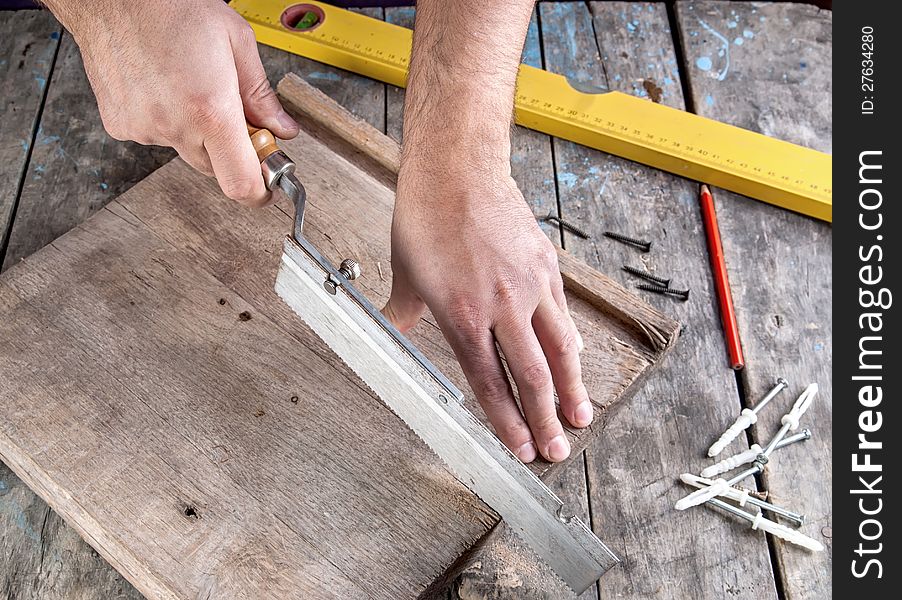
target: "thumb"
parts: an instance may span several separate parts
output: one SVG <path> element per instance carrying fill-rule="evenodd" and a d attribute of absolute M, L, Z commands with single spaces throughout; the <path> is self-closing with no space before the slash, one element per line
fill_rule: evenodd
<path fill-rule="evenodd" d="M 391 295 L 387 303 L 381 312 L 401 333 L 405 333 L 418 323 L 420 318 L 425 311 L 426 305 L 414 291 L 402 274 L 395 272 L 393 276 Z"/>
<path fill-rule="evenodd" d="M 237 73 L 239 89 L 246 119 L 254 126 L 267 128 L 276 136 L 283 139 L 291 139 L 298 134 L 299 128 L 296 122 L 282 107 L 268 80 L 259 55 L 254 34 L 250 27 L 246 26 L 241 29 L 238 34 L 231 36 L 232 47 Z"/>

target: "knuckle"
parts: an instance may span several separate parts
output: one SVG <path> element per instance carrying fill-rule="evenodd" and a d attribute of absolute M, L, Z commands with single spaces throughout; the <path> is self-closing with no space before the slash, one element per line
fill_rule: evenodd
<path fill-rule="evenodd" d="M 552 412 L 547 414 L 543 414 L 530 423 L 532 429 L 535 433 L 550 437 L 559 433 L 562 428 L 556 414 Z"/>
<path fill-rule="evenodd" d="M 553 350 L 558 356 L 563 356 L 578 352 L 578 344 L 576 335 L 572 328 L 567 327 L 561 331 L 555 342 Z"/>
<path fill-rule="evenodd" d="M 256 44 L 256 37 L 253 29 L 247 21 L 241 18 L 239 18 L 233 21 L 235 38 L 238 43 L 247 44 Z"/>
<path fill-rule="evenodd" d="M 553 245 L 546 240 L 546 243 L 543 243 L 539 254 L 539 258 L 543 264 L 557 269 L 558 261 L 557 252 Z"/>
<path fill-rule="evenodd" d="M 261 78 L 251 85 L 246 94 L 246 100 L 256 103 L 260 103 L 274 100 L 276 97 L 275 93 L 265 77 L 261 76 Z"/>
<path fill-rule="evenodd" d="M 246 203 L 250 203 L 256 199 L 256 182 L 246 178 L 228 178 L 220 182 L 223 191 L 226 196 L 233 200 Z"/>
<path fill-rule="evenodd" d="M 125 121 L 112 114 L 107 110 L 101 109 L 100 114 L 103 127 L 112 138 L 118 141 L 125 141 L 131 139 L 128 129 L 126 126 Z"/>
<path fill-rule="evenodd" d="M 503 307 L 509 307 L 517 304 L 521 296 L 521 290 L 520 286 L 510 279 L 502 278 L 495 282 L 493 288 L 493 298 L 495 302 Z"/>
<path fill-rule="evenodd" d="M 551 376 L 549 368 L 546 364 L 539 363 L 535 363 L 525 367 L 521 372 L 521 385 L 527 390 L 533 392 L 541 391 L 547 389 L 551 384 Z"/>
<path fill-rule="evenodd" d="M 203 130 L 218 128 L 223 119 L 223 115 L 227 114 L 227 107 L 222 95 L 210 92 L 199 92 L 191 95 L 187 98 L 185 109 L 191 121 L 199 126 Z"/>
<path fill-rule="evenodd" d="M 479 303 L 475 299 L 468 295 L 462 294 L 452 294 L 448 301 L 448 308 L 447 313 L 457 331 L 462 335 L 469 338 L 477 334 L 483 327 L 484 322 L 483 311 Z"/>
<path fill-rule="evenodd" d="M 510 396 L 508 381 L 504 378 L 498 375 L 481 377 L 474 387 L 474 390 L 485 406 L 489 408 L 497 406 L 509 400 Z"/>

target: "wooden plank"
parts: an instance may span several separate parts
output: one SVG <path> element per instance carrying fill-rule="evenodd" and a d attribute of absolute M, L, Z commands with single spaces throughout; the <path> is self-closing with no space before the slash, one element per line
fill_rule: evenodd
<path fill-rule="evenodd" d="M 686 492 L 676 478 L 681 471 L 701 469 L 710 435 L 738 409 L 738 398 L 732 372 L 726 367 L 718 317 L 714 307 L 695 186 L 676 177 L 556 139 L 554 145 L 557 178 L 563 215 L 593 233 L 592 241 L 565 234 L 565 247 L 591 265 L 631 287 L 637 282 L 620 270 L 626 263 L 674 278 L 674 285 L 693 289 L 689 303 L 647 294 L 649 303 L 677 316 L 684 327 L 679 344 L 624 410 L 601 420 L 603 433 L 587 453 L 592 520 L 598 531 L 611 532 L 611 542 L 624 563 L 599 582 L 601 597 L 643 597 L 720 598 L 730 595 L 776 598 L 765 540 L 716 515 L 700 511 L 675 512 L 671 506 Z M 680 82 L 665 6 L 657 3 L 595 2 L 588 4 L 540 4 L 543 46 L 547 69 L 567 75 L 585 85 L 649 96 L 673 107 L 682 107 Z M 654 240 L 649 255 L 602 237 L 607 229 Z"/>
<path fill-rule="evenodd" d="M 42 500 L 4 464 L 0 461 L 0 589 L 4 595 L 0 597 L 23 600 L 59 600 L 73 598 L 88 600 L 105 600 L 111 598 L 119 600 L 138 600 L 143 597 L 98 554 Z"/>
<path fill-rule="evenodd" d="M 241 533 L 244 526 L 279 527 L 287 521 L 304 524 L 312 539 L 329 548 L 324 574 L 341 590 L 345 578 L 374 596 L 405 597 L 432 579 L 469 545 L 495 521 L 468 494 L 429 510 L 452 510 L 434 521 L 410 502 L 419 485 L 439 486 L 429 497 L 455 498 L 456 483 L 445 489 L 446 471 L 431 472 L 434 455 L 419 457 L 418 440 L 383 407 L 374 414 L 339 398 L 349 396 L 381 406 L 270 291 L 280 239 L 291 223 L 285 206 L 252 212 L 222 198 L 214 182 L 196 177 L 178 160 L 148 178 L 88 225 L 72 232 L 7 274 L 8 314 L 21 310 L 24 316 L 2 326 L 17 329 L 0 340 L 16 340 L 17 347 L 3 346 L 5 377 L 39 389 L 40 407 L 31 411 L 27 391 L 2 405 L 13 410 L 3 421 L 3 457 L 45 496 L 65 500 L 62 489 L 84 501 L 59 507 L 98 548 L 146 592 L 163 594 L 180 584 L 196 591 L 217 582 L 224 597 L 238 582 L 300 593 L 310 581 L 294 581 L 295 573 L 258 573 L 276 550 L 291 557 L 308 547 L 258 548 Z M 284 146 L 299 163 L 313 166 L 305 181 L 310 197 L 307 233 L 332 258 L 355 251 L 365 266 L 387 259 L 391 192 L 305 135 Z M 182 574 L 172 563 L 187 543 L 198 556 L 216 555 L 231 544 L 214 544 L 226 529 L 264 557 L 212 571 L 208 560 L 206 580 L 163 580 L 161 573 Z M 300 429 L 311 446 L 328 449 L 340 441 L 353 464 L 338 472 L 290 442 Z M 346 517 L 337 522 L 304 513 L 304 502 L 326 505 L 307 482 L 312 478 L 343 490 L 327 506 Z M 179 530 L 174 551 L 161 555 L 160 546 L 171 528 L 157 528 L 183 515 L 190 504 L 202 517 L 193 521 L 199 540 Z M 595 327 L 618 329 L 597 316 L 583 327 L 588 346 L 598 340 L 616 360 L 640 360 L 627 343 L 593 337 Z M 32 351 L 44 354 L 53 343 L 57 363 L 34 374 L 20 367 Z M 427 544 L 450 531 L 460 538 L 440 540 L 435 550 L 446 558 L 408 547 L 398 553 L 378 547 L 380 543 Z M 92 468 L 107 460 L 131 461 L 130 480 L 119 480 L 121 464 L 109 466 L 113 475 L 99 480 Z M 279 524 L 260 516 L 254 495 L 270 489 L 268 511 L 277 510 Z M 364 277 L 367 294 L 376 301 L 387 297 L 388 282 Z M 251 503 L 250 518 L 234 524 L 234 510 L 221 504 L 231 496 L 238 506 Z M 292 413 L 290 397 L 309 397 L 301 390 L 315 391 L 317 403 L 298 403 L 311 414 Z M 68 440 L 72 422 L 101 428 Z M 150 457 L 133 454 L 159 444 L 173 449 Z M 620 390 L 625 382 L 600 381 L 589 389 Z M 54 324 L 37 337 L 38 322 L 52 313 Z M 383 468 L 400 478 L 414 469 L 408 482 L 384 480 Z M 337 549 L 356 548 L 368 558 L 358 561 Z M 363 500 L 344 488 L 355 482 L 367 492 Z M 389 574 L 371 562 L 391 555 Z M 373 531 L 373 515 L 385 513 L 385 526 Z M 399 569 L 397 555 L 411 557 L 417 564 Z M 337 415 L 350 429 L 337 435 L 333 415 Z M 109 402 L 127 397 L 128 411 L 109 406 Z M 153 571 L 135 557 L 162 562 Z M 73 368 L 81 370 L 64 387 L 60 383 Z M 71 404 L 46 401 L 64 392 Z M 124 441 L 136 427 L 145 439 Z M 346 475 L 367 465 L 361 479 Z M 58 405 L 66 407 L 59 416 L 46 413 Z M 148 482 L 170 478 L 149 490 Z M 180 568 L 201 568 L 202 560 Z M 100 506 L 87 515 L 82 506 Z M 182 472 L 188 481 L 172 481 Z M 353 226 L 347 215 L 359 215 Z"/>
<path fill-rule="evenodd" d="M 256 260 L 278 260 L 279 232 L 287 231 L 288 219 L 279 209 L 249 212 L 221 198 L 213 181 L 196 179 L 184 164 L 176 161 L 160 171 L 84 227 L 75 230 L 9 273 L 3 288 L 4 310 L 17 316 L 3 334 L 3 379 L 17 382 L 17 394 L 4 398 L 5 415 L 0 454 L 149 597 L 195 597 L 210 589 L 216 597 L 308 597 L 325 587 L 340 597 L 409 597 L 422 589 L 495 521 L 474 497 L 448 475 L 422 443 L 356 383 L 269 289 L 259 289 L 255 304 L 210 274 L 204 263 L 155 234 L 129 208 L 167 198 L 167 203 L 189 203 L 194 215 L 212 215 L 214 236 L 226 238 L 242 217 L 274 252 Z M 34 377 L 25 376 L 29 350 L 46 352 L 45 344 L 70 349 Z M 73 369 L 72 362 L 89 363 L 72 385 L 62 385 L 58 377 Z M 353 169 L 329 169 L 343 178 L 347 195 L 364 191 L 352 183 Z M 313 155 L 327 155 L 310 138 L 302 142 Z M 171 232 L 190 245 L 196 231 Z M 39 390 L 45 409 L 31 407 Z M 220 254 L 222 269 L 229 270 L 230 256 Z M 78 504 L 61 503 L 70 493 L 79 498 Z M 82 289 L 77 308 L 71 298 L 74 289 Z M 56 405 L 68 407 L 56 416 L 47 413 Z M 102 332 L 129 330 L 121 339 Z M 72 423 L 85 424 L 71 440 Z M 53 313 L 53 327 L 38 324 Z M 46 283 L 61 276 L 63 288 Z M 189 566 L 180 559 L 189 553 L 194 559 Z M 100 328 L 85 327 L 86 315 Z M 108 355 L 119 356 L 118 364 L 108 364 Z M 191 505 L 199 518 L 183 513 Z M 60 464 L 51 473 L 47 462 Z M 90 515 L 78 510 L 90 504 Z"/>
<path fill-rule="evenodd" d="M 140 594 L 114 570 L 4 464 L 0 463 L 0 588 L 12 597 L 26 599 L 81 598 L 85 600 L 115 598 L 123 600 L 140 598 Z M 3 74 L 4 108 L 0 113 L 0 241 L 1 248 L 12 224 L 13 208 L 23 179 L 33 147 L 36 157 L 43 154 L 42 144 L 56 143 L 38 127 L 45 94 L 59 83 L 51 74 L 63 29 L 47 11 L 4 13 L 0 25 L 0 70 Z M 39 163 L 42 168 L 30 170 L 31 179 L 44 176 L 47 164 Z"/>
<path fill-rule="evenodd" d="M 762 446 L 779 427 L 779 419 L 802 389 L 813 380 L 820 384 L 820 392 L 802 422 L 814 432 L 813 440 L 779 453 L 762 478 L 773 502 L 806 515 L 808 520 L 802 531 L 826 545 L 827 551 L 816 555 L 772 539 L 784 598 L 792 600 L 832 596 L 831 514 L 832 340 L 831 295 L 832 230 L 829 225 L 715 189 L 716 205 L 747 364 L 741 380 L 748 403 L 757 401 L 780 375 L 786 377 L 792 386 L 763 411 L 751 435 Z M 708 2 L 677 3 L 681 37 L 684 41 L 694 105 L 699 114 L 830 153 L 832 141 L 832 13 L 802 4 L 755 4 Z M 729 70 L 726 66 L 726 48 L 729 52 Z M 726 419 L 717 424 L 726 427 Z"/>
<path fill-rule="evenodd" d="M 43 11 L 24 11 L 4 14 L 0 22 L 0 89 L 2 93 L 2 109 L 0 113 L 0 261 L 3 254 L 7 235 L 13 219 L 20 186 L 34 141 L 36 124 L 41 112 L 46 89 L 59 43 L 61 28 L 52 15 Z"/>
<path fill-rule="evenodd" d="M 55 68 L 26 174 L 2 269 L 7 269 L 23 258 L 83 221 L 107 203 L 174 156 L 172 149 L 118 142 L 109 137 L 103 129 L 96 103 L 82 65 L 80 53 L 70 34 L 63 32 Z"/>
<path fill-rule="evenodd" d="M 70 36 L 66 37 L 46 109 L 54 113 L 42 122 L 22 210 L 24 224 L 15 232 L 21 247 L 13 250 L 5 268 L 76 224 L 171 157 L 172 151 L 119 143 L 108 138 L 102 127 L 94 98 L 84 76 L 80 58 Z M 47 515 L 47 525 L 37 539 L 12 526 L 3 538 L 10 551 L 0 556 L 0 571 L 11 575 L 39 571 L 32 567 L 46 554 L 43 580 L 21 583 L 18 593 L 43 598 L 57 597 L 108 598 L 138 598 L 142 596 L 36 496 L 8 469 L 3 477 L 7 487 L 19 489 L 23 499 L 8 507 L 0 497 L 0 508 L 13 526 L 28 515 Z M 307 70 L 324 76 L 310 79 L 349 106 L 356 113 L 377 126 L 384 117 L 384 101 L 378 91 L 385 86 L 343 71 L 315 68 L 317 63 L 260 45 L 261 58 L 274 85 L 286 72 Z M 49 63 L 24 32 L 34 29 L 16 23 L 26 17 L 29 23 L 39 17 L 56 49 L 62 29 L 48 12 L 31 11 L 12 15 L 0 27 L 11 26 L 17 35 L 0 36 L 0 42 L 10 41 L 22 46 L 32 43 L 24 69 L 33 84 L 51 79 L 39 73 L 36 65 L 28 66 L 28 59 Z M 12 139 L 6 125 L 28 129 L 27 149 L 31 146 L 32 119 L 21 119 L 19 106 L 0 115 L 0 140 Z M 3 196 L 0 206 L 11 208 L 19 179 L 2 187 L 11 191 Z M 1 144 L 2 148 L 21 151 L 21 169 L 25 169 L 23 139 Z M 5 154 L 0 169 L 5 173 L 19 163 Z M 29 98 L 36 108 L 41 102 L 41 94 L 30 93 Z M 382 9 L 363 9 L 377 17 Z M 3 568 L 6 556 L 11 562 L 8 569 Z M 12 101 L 19 101 L 17 96 L 4 95 Z M 28 86 L 18 86 L 19 91 L 31 90 Z M 46 557 L 58 557 L 52 564 Z M 17 55 L 3 51 L 0 56 Z"/>

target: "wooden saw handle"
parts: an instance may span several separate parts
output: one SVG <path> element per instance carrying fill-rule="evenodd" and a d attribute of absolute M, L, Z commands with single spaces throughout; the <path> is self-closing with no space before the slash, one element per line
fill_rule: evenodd
<path fill-rule="evenodd" d="M 262 128 L 257 128 L 247 123 L 247 129 L 255 151 L 260 162 L 262 163 L 272 154 L 279 151 L 275 137 L 268 129 Z"/>

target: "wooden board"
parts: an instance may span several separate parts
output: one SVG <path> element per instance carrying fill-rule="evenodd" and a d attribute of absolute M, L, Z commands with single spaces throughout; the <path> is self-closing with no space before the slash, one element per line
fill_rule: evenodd
<path fill-rule="evenodd" d="M 751 436 L 755 442 L 764 445 L 778 428 L 781 416 L 809 382 L 818 382 L 821 390 L 802 422 L 814 433 L 812 440 L 778 453 L 761 479 L 773 502 L 808 516 L 802 531 L 823 543 L 828 550 L 817 555 L 772 538 L 778 584 L 788 600 L 827 598 L 832 595 L 832 549 L 831 545 L 832 317 L 832 230 L 829 225 L 719 190 L 713 190 L 747 363 L 741 380 L 746 404 L 756 402 L 780 375 L 788 379 L 791 387 L 762 412 Z M 681 37 L 685 42 L 690 87 L 698 113 L 825 152 L 832 150 L 832 13 L 801 4 L 756 4 L 712 2 L 678 2 L 677 9 Z M 718 35 L 729 40 L 729 69 L 723 79 L 718 78 L 727 62 L 717 53 L 725 47 Z M 712 58 L 712 70 L 702 70 L 708 63 L 701 58 Z M 717 423 L 725 428 L 728 419 Z"/>
<path fill-rule="evenodd" d="M 48 89 L 43 111 L 19 197 L 18 204 L 1 270 L 5 270 L 84 220 L 174 156 L 174 151 L 168 148 L 118 142 L 109 137 L 100 124 L 99 111 L 83 68 L 79 50 L 71 35 L 62 31 L 51 85 Z"/>
<path fill-rule="evenodd" d="M 727 366 L 697 201 L 697 186 L 677 177 L 557 139 L 553 140 L 562 215 L 592 232 L 592 241 L 565 234 L 566 248 L 632 289 L 638 281 L 620 270 L 625 263 L 673 278 L 673 285 L 692 288 L 689 302 L 641 292 L 650 303 L 677 316 L 685 328 L 670 357 L 624 409 L 602 423 L 604 431 L 587 453 L 591 511 L 597 531 L 610 531 L 622 551 L 623 565 L 599 582 L 601 598 L 673 598 L 776 597 L 765 539 L 723 518 L 700 511 L 675 512 L 672 506 L 685 492 L 677 477 L 682 471 L 700 470 L 710 435 L 740 409 L 733 373 Z M 677 60 L 664 3 L 594 2 L 585 5 L 573 3 L 541 4 L 542 37 L 546 67 L 590 85 L 648 97 L 650 87 L 661 103 L 683 108 Z M 653 240 L 652 252 L 644 254 L 601 236 L 606 229 Z"/>
<path fill-rule="evenodd" d="M 255 594 L 252 586 L 298 595 L 325 581 L 338 594 L 401 597 L 421 591 L 493 525 L 497 518 L 449 476 L 415 437 L 353 378 L 270 290 L 279 243 L 291 220 L 284 205 L 251 212 L 222 199 L 214 182 L 198 177 L 178 160 L 167 165 L 86 223 L 23 262 L 4 277 L 0 297 L 8 314 L 22 315 L 3 324 L 2 377 L 16 384 L 3 398 L 2 456 L 24 480 L 61 512 L 99 551 L 150 597 L 176 597 L 214 588 L 219 596 Z M 333 257 L 354 252 L 366 265 L 381 262 L 386 274 L 391 191 L 306 135 L 285 147 L 300 164 L 309 165 L 310 230 L 318 246 Z M 597 381 L 589 383 L 595 401 L 606 406 L 661 355 L 633 327 L 583 304 L 587 345 L 605 351 Z M 448 352 L 436 330 L 421 325 L 420 344 L 447 373 Z M 373 300 L 387 297 L 388 282 L 371 276 L 364 287 Z M 297 557 L 306 556 L 310 564 L 303 570 L 284 566 Z M 188 551 L 197 559 L 188 566 L 176 560 Z M 676 325 L 652 311 L 658 327 Z M 417 560 L 398 567 L 397 553 Z M 423 502 L 423 496 L 444 498 L 445 503 Z M 298 431 L 315 449 L 298 444 Z"/>
<path fill-rule="evenodd" d="M 59 44 L 61 27 L 49 13 L 30 11 L 28 12 L 5 13 L 0 20 L 0 89 L 2 93 L 0 108 L 0 264 L 4 253 L 20 187 L 28 160 L 34 146 L 36 130 Z"/>

